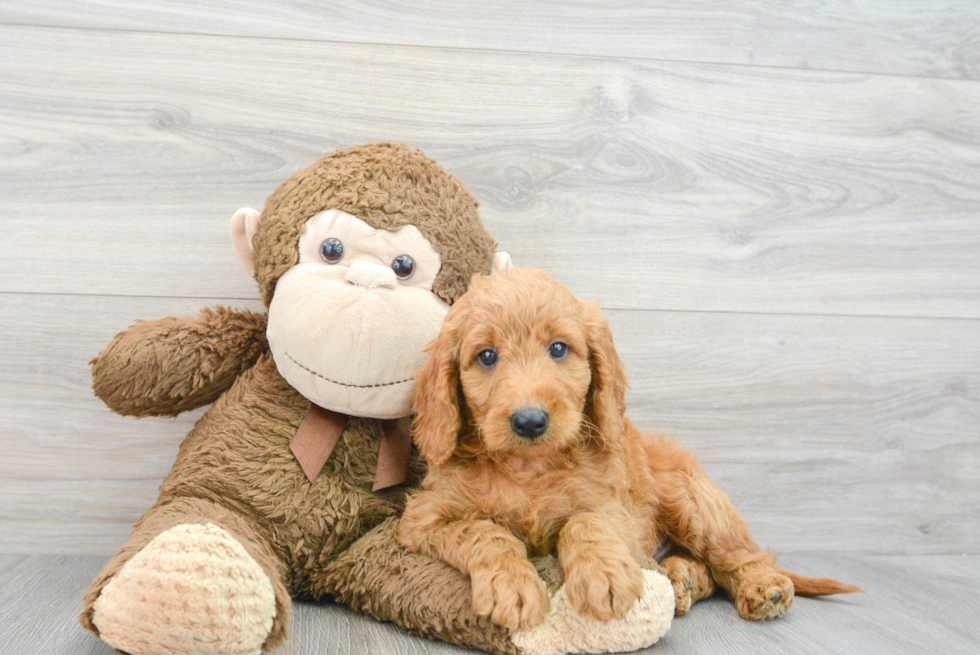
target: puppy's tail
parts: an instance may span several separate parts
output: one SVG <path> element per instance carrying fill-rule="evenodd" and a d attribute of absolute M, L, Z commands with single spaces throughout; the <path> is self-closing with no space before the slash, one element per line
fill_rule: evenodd
<path fill-rule="evenodd" d="M 864 590 L 854 585 L 846 584 L 830 579 L 816 578 L 812 578 L 799 575 L 778 566 L 776 568 L 783 574 L 790 578 L 794 585 L 794 591 L 796 595 L 808 597 L 848 593 L 864 593 Z"/>

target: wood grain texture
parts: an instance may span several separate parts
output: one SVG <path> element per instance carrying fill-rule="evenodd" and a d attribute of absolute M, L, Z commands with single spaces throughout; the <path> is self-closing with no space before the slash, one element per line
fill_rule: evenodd
<path fill-rule="evenodd" d="M 255 298 L 253 282 L 235 271 L 225 225 L 240 205 L 258 206 L 284 177 L 334 147 L 381 140 L 407 141 L 423 148 L 469 184 L 481 201 L 489 230 L 518 263 L 549 269 L 577 292 L 602 296 L 608 307 L 653 309 L 980 318 L 980 111 L 980 84 L 972 82 L 601 58 L 121 32 L 0 27 L 0 228 L 0 291 Z"/>
<path fill-rule="evenodd" d="M 935 0 L 900 3 L 883 0 L 855 3 L 843 0 L 774 2 L 758 0 L 692 2 L 688 0 L 577 2 L 509 0 L 488 3 L 477 0 L 442 0 L 419 2 L 350 1 L 339 4 L 272 0 L 194 2 L 190 0 L 103 0 L 95 4 L 59 0 L 6 0 L 0 7 L 1 23 L 245 36 L 529 52 L 624 56 L 671 60 L 980 79 L 980 7 L 972 0 Z"/>
<path fill-rule="evenodd" d="M 860 551 L 874 553 L 978 552 L 956 535 L 980 533 L 980 347 L 978 322 L 913 319 L 614 311 L 609 318 L 631 379 L 630 414 L 636 424 L 672 434 L 699 456 L 706 470 L 741 510 L 757 539 L 777 552 Z"/>
<path fill-rule="evenodd" d="M 804 655 L 843 653 L 858 655 L 944 653 L 963 655 L 974 653 L 980 634 L 975 618 L 980 609 L 980 558 L 823 556 L 785 558 L 784 564 L 800 571 L 819 572 L 860 583 L 868 593 L 822 600 L 797 598 L 789 615 L 776 621 L 759 623 L 740 620 L 729 600 L 719 596 L 697 604 L 687 616 L 675 619 L 665 638 L 639 655 L 750 655 L 762 652 L 798 653 Z M 111 648 L 82 629 L 76 621 L 84 591 L 105 560 L 95 556 L 0 555 L 0 652 L 22 655 L 111 655 Z M 391 655 L 462 654 L 472 652 L 408 635 L 390 623 L 378 623 L 339 605 L 296 603 L 291 636 L 283 655 L 353 654 Z"/>
<path fill-rule="evenodd" d="M 176 459 L 178 445 L 204 411 L 199 409 L 174 419 L 139 420 L 113 415 L 92 393 L 88 363 L 114 336 L 140 318 L 195 314 L 201 307 L 218 303 L 196 299 L 113 298 L 82 296 L 1 295 L 0 322 L 4 363 L 0 370 L 0 443 L 8 456 L 0 460 L 0 552 L 113 552 L 126 540 L 132 523 L 156 501 L 158 487 Z M 260 302 L 231 303 L 245 309 L 263 310 Z"/>
<path fill-rule="evenodd" d="M 831 552 L 902 553 L 980 552 L 980 346 L 978 321 L 919 319 L 718 314 L 614 310 L 608 312 L 619 349 L 631 375 L 630 415 L 638 426 L 673 433 L 699 457 L 706 470 L 741 509 L 758 541 L 779 553 Z M 0 369 L 0 445 L 0 552 L 111 553 L 126 539 L 133 521 L 155 501 L 157 487 L 169 470 L 180 442 L 201 411 L 174 420 L 125 418 L 112 415 L 91 393 L 87 361 L 134 319 L 191 314 L 215 300 L 0 294 L 4 365 Z M 259 310 L 258 303 L 225 303 Z"/>
<path fill-rule="evenodd" d="M 259 309 L 254 282 L 239 270 L 228 242 L 228 219 L 239 206 L 258 206 L 284 177 L 335 147 L 382 140 L 406 141 L 424 149 L 475 190 L 488 229 L 519 264 L 545 268 L 580 295 L 602 298 L 631 374 L 630 414 L 639 425 L 675 433 L 742 510 L 759 541 L 779 553 L 980 553 L 980 118 L 980 5 L 966 0 L 915 4 L 822 2 L 578 3 L 411 4 L 354 2 L 328 9 L 300 2 L 207 3 L 107 0 L 84 4 L 12 0 L 0 6 L 0 488 L 0 552 L 111 554 L 126 539 L 132 522 L 153 502 L 181 441 L 202 411 L 170 421 L 114 417 L 91 394 L 87 361 L 134 319 L 191 313 L 216 302 Z M 705 604 L 703 623 L 679 621 L 657 652 L 757 652 L 760 643 L 785 652 L 961 652 L 976 641 L 975 557 L 962 560 L 785 558 L 804 573 L 838 576 L 884 593 L 829 603 L 799 603 L 790 621 L 763 626 L 741 623 L 725 602 Z M 101 561 L 72 576 L 79 559 L 0 557 L 0 652 L 107 652 L 73 625 L 45 644 L 46 595 L 56 616 L 68 615 L 50 590 L 60 580 L 83 589 Z M 448 652 L 341 609 L 301 605 L 294 652 L 335 651 Z"/>

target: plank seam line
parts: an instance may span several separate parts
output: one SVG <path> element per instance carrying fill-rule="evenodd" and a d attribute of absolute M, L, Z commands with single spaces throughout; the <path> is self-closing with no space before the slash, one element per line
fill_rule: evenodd
<path fill-rule="evenodd" d="M 642 308 L 620 307 L 601 305 L 601 310 L 618 311 L 631 311 L 653 313 L 721 314 L 763 316 L 811 317 L 832 318 L 922 320 L 962 321 L 973 322 L 980 322 L 980 317 L 888 314 L 852 314 L 829 312 L 786 312 L 713 309 L 698 309 Z"/>
<path fill-rule="evenodd" d="M 602 311 L 689 314 L 718 314 L 752 316 L 768 316 L 871 319 L 926 320 L 980 322 L 980 317 L 885 314 L 851 314 L 827 312 L 787 312 L 711 309 L 673 308 L 648 308 L 628 307 L 600 304 Z M 256 297 L 177 296 L 167 295 L 146 295 L 90 293 L 47 292 L 0 290 L 0 296 L 74 297 L 85 298 L 120 298 L 156 300 L 195 300 L 207 303 L 212 302 L 216 304 L 235 302 L 260 302 L 260 298 Z M 583 294 L 582 297 L 591 298 L 590 294 Z"/>
<path fill-rule="evenodd" d="M 781 66 L 690 60 L 603 54 L 573 53 L 561 53 L 542 51 L 450 46 L 442 46 L 381 42 L 347 41 L 332 39 L 291 38 L 275 36 L 232 34 L 187 31 L 181 32 L 160 30 L 54 25 L 43 25 L 27 23 L 0 22 L 0 27 L 28 28 L 88 32 L 102 32 L 127 34 L 142 34 L 259 40 L 319 44 L 348 45 L 367 47 L 409 48 L 414 49 L 453 52 L 491 53 L 533 56 L 644 62 L 761 70 L 792 71 L 804 73 L 827 74 L 930 80 L 952 83 L 977 84 L 980 80 L 873 71 L 853 71 L 837 69 L 811 68 L 797 68 Z"/>

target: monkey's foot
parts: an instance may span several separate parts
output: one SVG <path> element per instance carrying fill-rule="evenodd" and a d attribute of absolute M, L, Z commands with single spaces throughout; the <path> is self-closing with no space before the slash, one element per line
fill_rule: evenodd
<path fill-rule="evenodd" d="M 550 611 L 543 623 L 531 629 L 519 631 L 512 635 L 512 640 L 524 655 L 559 655 L 567 653 L 599 653 L 632 651 L 652 645 L 668 630 L 674 613 L 674 593 L 670 580 L 658 571 L 643 570 L 644 582 L 643 595 L 622 619 L 603 622 L 578 614 L 571 605 L 563 585 L 550 600 Z"/>
<path fill-rule="evenodd" d="M 102 639 L 114 648 L 135 655 L 258 655 L 272 628 L 276 610 L 272 583 L 260 566 L 227 531 L 211 523 L 178 525 L 158 535 L 133 557 L 105 587 L 94 604 L 93 619 Z"/>

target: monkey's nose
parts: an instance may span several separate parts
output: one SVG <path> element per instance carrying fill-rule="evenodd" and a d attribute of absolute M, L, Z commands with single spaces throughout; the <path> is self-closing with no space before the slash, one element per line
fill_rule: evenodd
<path fill-rule="evenodd" d="M 346 281 L 356 285 L 369 288 L 382 287 L 394 287 L 397 283 L 397 279 L 393 270 L 389 267 L 374 263 L 362 260 L 356 260 L 350 266 L 345 276 Z"/>
<path fill-rule="evenodd" d="M 549 420 L 547 413 L 540 408 L 525 407 L 520 409 L 511 416 L 511 426 L 513 431 L 519 436 L 530 439 L 535 438 L 545 433 L 547 429 Z"/>

